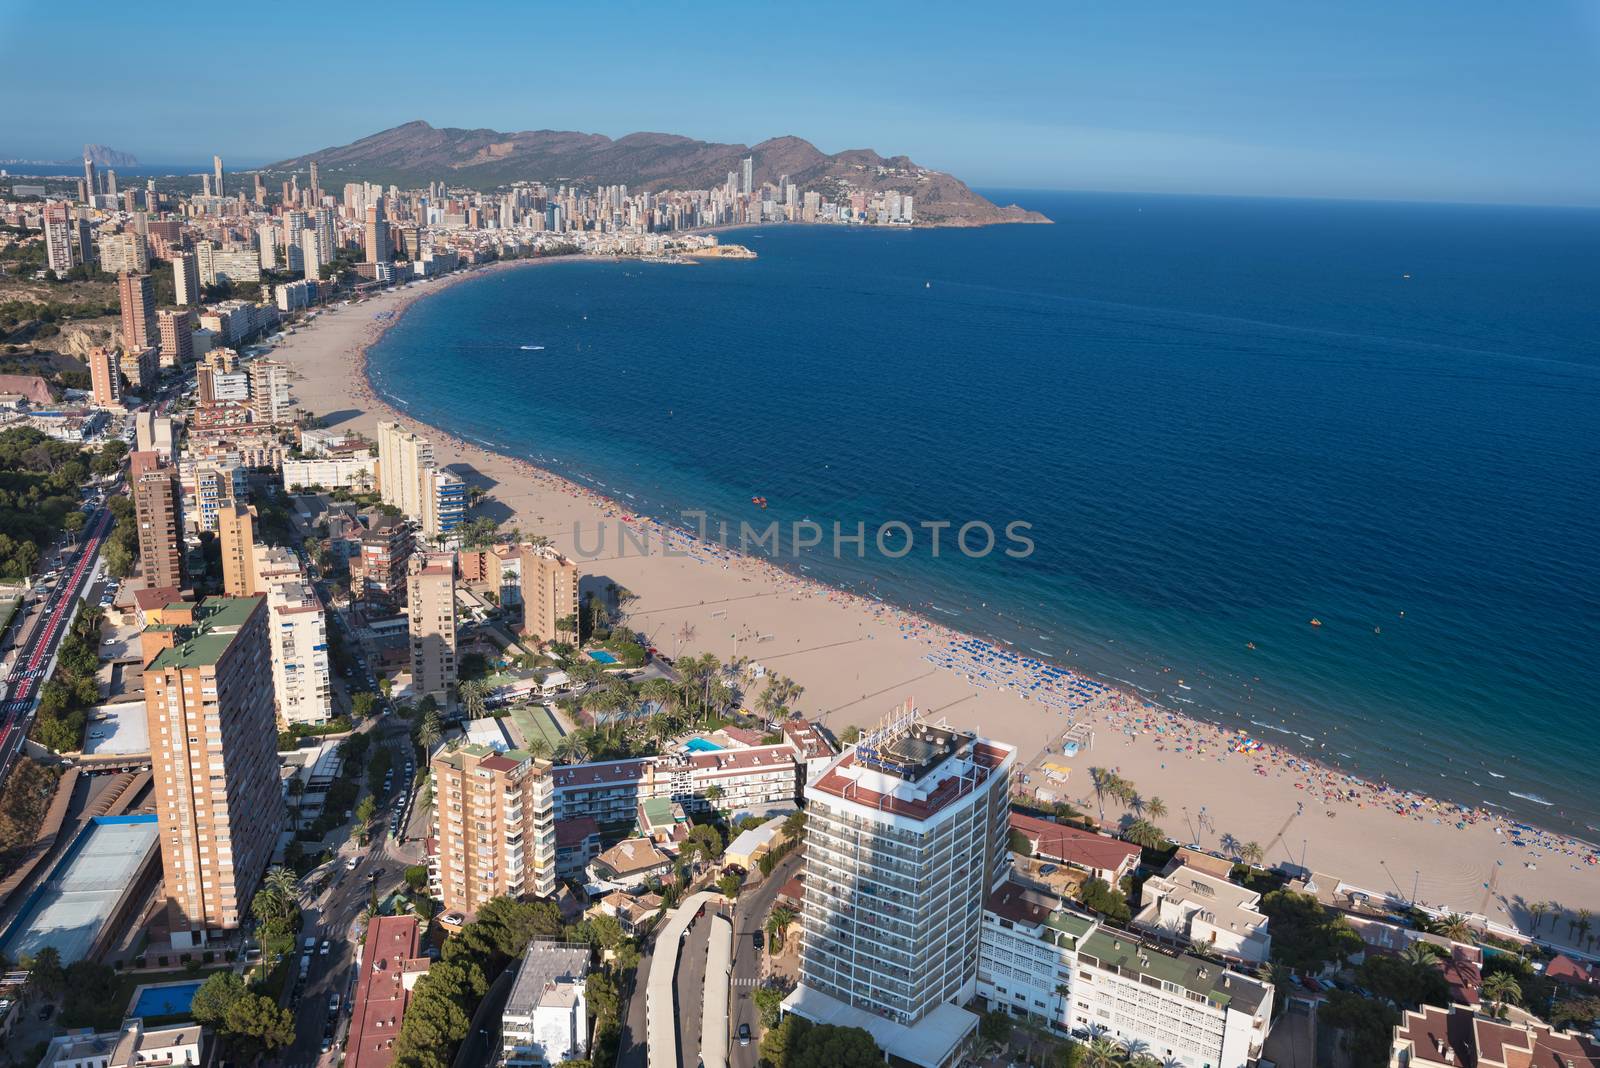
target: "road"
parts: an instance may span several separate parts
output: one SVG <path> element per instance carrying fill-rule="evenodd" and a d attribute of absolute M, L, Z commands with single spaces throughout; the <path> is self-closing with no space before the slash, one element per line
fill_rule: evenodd
<path fill-rule="evenodd" d="M 280 1057 L 286 1068 L 307 1068 L 320 1064 L 332 1064 L 338 1055 L 337 1045 L 346 1035 L 357 971 L 355 965 L 355 926 L 361 912 L 369 906 L 374 888 L 381 900 L 401 889 L 405 864 L 415 863 L 381 827 L 394 818 L 400 793 L 398 788 L 380 800 L 373 833 L 367 846 L 359 846 L 352 835 L 336 850 L 327 887 L 314 896 L 301 894 L 303 925 L 295 961 L 304 953 L 303 942 L 308 936 L 318 939 L 318 951 L 312 958 L 307 979 L 292 990 L 289 1001 L 296 1020 L 296 1040 Z M 390 747 L 396 770 L 401 771 L 410 752 L 409 733 L 404 723 L 390 718 L 371 721 L 376 744 Z M 336 992 L 341 1000 L 336 1013 L 330 1011 L 330 996 Z M 331 943 L 326 957 L 319 952 L 322 939 Z M 321 1048 L 325 1037 L 334 1048 L 325 1054 Z M 311 875 L 302 884 L 317 883 L 317 876 Z"/>
<path fill-rule="evenodd" d="M 730 1027 L 729 1068 L 755 1068 L 758 1060 L 758 1045 L 761 1032 L 760 1017 L 752 992 L 761 983 L 762 961 L 766 941 L 765 926 L 781 887 L 796 874 L 802 862 L 801 852 L 797 850 L 783 858 L 759 885 L 742 893 L 736 901 L 733 920 L 735 932 L 732 990 L 729 1002 Z M 741 1046 L 736 1038 L 741 1023 L 749 1023 L 752 1039 L 748 1046 Z M 757 948 L 756 941 L 759 936 L 762 948 Z"/>
<path fill-rule="evenodd" d="M 91 516 L 77 545 L 72 549 L 63 573 L 40 605 L 18 624 L 20 634 L 24 634 L 14 661 L 14 667 L 6 682 L 5 701 L 0 706 L 0 782 L 8 775 L 32 725 L 38 697 L 54 657 L 96 569 L 99 555 L 113 522 L 110 510 L 101 506 Z"/>

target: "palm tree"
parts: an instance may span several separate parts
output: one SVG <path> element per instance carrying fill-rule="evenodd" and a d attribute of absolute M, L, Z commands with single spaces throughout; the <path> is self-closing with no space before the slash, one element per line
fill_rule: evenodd
<path fill-rule="evenodd" d="M 1095 1037 L 1085 1048 L 1082 1068 L 1118 1068 L 1120 1057 L 1120 1050 L 1112 1041 L 1104 1037 Z"/>
<path fill-rule="evenodd" d="M 1466 917 L 1458 913 L 1451 913 L 1435 922 L 1436 932 L 1459 942 L 1472 942 L 1474 933 L 1472 928 Z"/>
<path fill-rule="evenodd" d="M 480 718 L 484 715 L 486 699 L 489 692 L 489 685 L 483 679 L 470 679 L 460 684 L 458 689 L 467 711 L 469 720 Z"/>
<path fill-rule="evenodd" d="M 1420 968 L 1431 966 L 1441 952 L 1434 944 L 1420 940 L 1416 940 L 1407 945 L 1401 955 L 1402 960 L 1414 967 Z"/>
<path fill-rule="evenodd" d="M 1129 841 L 1144 848 L 1158 849 L 1165 843 L 1166 837 L 1163 831 L 1159 827 L 1147 820 L 1138 818 L 1131 821 L 1123 832 L 1123 837 Z"/>
<path fill-rule="evenodd" d="M 1528 910 L 1532 923 L 1532 933 L 1536 933 L 1541 925 L 1543 917 L 1548 913 L 1549 909 L 1546 903 L 1539 901 L 1535 901 L 1528 905 Z"/>
<path fill-rule="evenodd" d="M 1247 865 L 1259 865 L 1264 858 L 1264 850 L 1257 842 L 1249 841 L 1239 848 L 1240 857 Z"/>
<path fill-rule="evenodd" d="M 1152 820 L 1160 820 L 1168 815 L 1168 805 L 1157 795 L 1149 799 L 1145 806 L 1145 814 Z"/>
<path fill-rule="evenodd" d="M 442 735 L 442 720 L 436 710 L 429 710 L 422 717 L 419 723 L 417 732 L 418 742 L 425 752 L 430 752 L 438 743 Z"/>
<path fill-rule="evenodd" d="M 1100 821 L 1104 822 L 1104 799 L 1106 795 L 1112 793 L 1113 787 L 1117 780 L 1114 773 L 1105 768 L 1091 767 L 1090 774 L 1093 787 L 1099 808 Z"/>
<path fill-rule="evenodd" d="M 1482 994 L 1492 1002 L 1494 1007 L 1494 1015 L 1500 1015 L 1505 1004 L 1510 1003 L 1515 1004 L 1520 1002 L 1521 992 L 1520 984 L 1509 972 L 1496 972 L 1485 979 L 1482 985 Z"/>
<path fill-rule="evenodd" d="M 1577 941 L 1580 945 L 1588 942 L 1588 933 L 1592 926 L 1592 911 L 1586 908 L 1580 908 L 1577 913 L 1574 925 L 1577 935 Z"/>
<path fill-rule="evenodd" d="M 548 759 L 552 754 L 553 748 L 549 740 L 541 734 L 525 739 L 524 748 L 531 756 L 537 759 Z"/>
<path fill-rule="evenodd" d="M 296 875 L 292 870 L 282 866 L 274 866 L 268 870 L 263 880 L 263 887 L 286 902 L 290 902 L 294 900 L 298 882 Z"/>

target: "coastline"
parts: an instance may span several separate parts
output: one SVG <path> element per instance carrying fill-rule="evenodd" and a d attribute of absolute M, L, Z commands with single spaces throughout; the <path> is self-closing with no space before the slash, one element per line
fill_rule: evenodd
<path fill-rule="evenodd" d="M 874 723 L 892 706 L 914 695 L 923 710 L 1015 744 L 1029 764 L 1074 721 L 1095 724 L 1097 745 L 1074 759 L 1072 780 L 1052 790 L 1089 812 L 1099 811 L 1087 776 L 1090 765 L 1115 767 L 1147 797 L 1162 796 L 1170 814 L 1160 822 L 1172 837 L 1215 849 L 1224 835 L 1263 845 L 1267 863 L 1303 864 L 1369 890 L 1531 928 L 1527 904 L 1552 899 L 1571 911 L 1600 904 L 1600 872 L 1591 847 L 1541 832 L 1516 833 L 1517 823 L 1483 809 L 1465 809 L 1406 791 L 1370 784 L 1266 742 L 1238 752 L 1238 735 L 1114 690 L 1072 713 L 1027 697 L 1022 679 L 975 681 L 970 647 L 952 657 L 952 647 L 973 639 L 918 616 L 708 545 L 688 556 L 604 556 L 584 564 L 637 594 L 627 621 L 663 649 L 749 655 L 807 687 L 798 709 L 835 729 Z M 554 473 L 426 425 L 383 399 L 367 365 L 367 349 L 420 298 L 485 273 L 584 258 L 566 256 L 498 263 L 325 314 L 274 352 L 297 368 L 320 413 L 338 413 L 332 424 L 371 432 L 378 418 L 394 418 L 435 438 L 440 461 L 483 485 L 524 532 L 543 534 L 571 554 L 576 523 L 621 522 L 689 543 L 677 529 L 632 515 L 616 501 Z M 1559 922 L 1539 933 L 1565 942 Z"/>

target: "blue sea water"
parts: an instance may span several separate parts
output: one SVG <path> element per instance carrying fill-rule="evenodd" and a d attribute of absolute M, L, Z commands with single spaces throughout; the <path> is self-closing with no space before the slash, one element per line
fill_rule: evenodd
<path fill-rule="evenodd" d="M 807 556 L 807 573 L 920 610 L 941 621 L 1136 686 L 1174 708 L 1241 727 L 1364 774 L 1473 804 L 1489 802 L 1548 826 L 1592 833 L 1600 814 L 1591 786 L 1600 721 L 1594 676 L 1600 623 L 1600 211 L 1123 195 L 1014 193 L 1057 225 L 901 232 L 773 225 L 728 236 L 758 251 L 759 260 L 679 266 L 589 261 L 487 275 L 419 302 L 370 352 L 374 382 L 417 416 L 602 487 L 637 510 L 669 518 L 690 507 L 732 520 L 918 521 L 1029 521 L 1036 550 L 1025 560 L 915 551 L 902 559 Z"/>

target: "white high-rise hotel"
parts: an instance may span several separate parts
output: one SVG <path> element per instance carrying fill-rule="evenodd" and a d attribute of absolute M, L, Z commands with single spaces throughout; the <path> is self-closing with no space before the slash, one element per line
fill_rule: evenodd
<path fill-rule="evenodd" d="M 910 705 L 839 758 L 807 789 L 806 886 L 800 986 L 785 1000 L 784 1009 L 816 1022 L 866 1028 L 886 1052 L 914 1064 L 937 1068 L 951 1061 L 978 1019 L 963 1006 L 976 996 L 983 907 L 987 895 L 1005 881 L 1008 871 L 1007 806 L 1015 748 L 941 725 L 919 723 Z"/>

